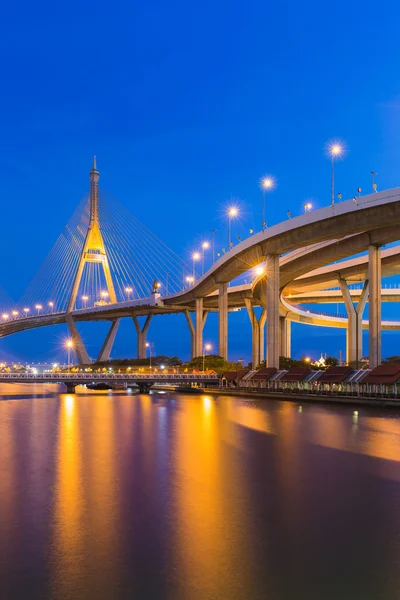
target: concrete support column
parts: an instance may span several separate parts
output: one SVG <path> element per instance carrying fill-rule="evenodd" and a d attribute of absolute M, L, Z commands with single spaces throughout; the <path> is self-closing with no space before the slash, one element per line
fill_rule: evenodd
<path fill-rule="evenodd" d="M 260 363 L 264 361 L 265 359 L 265 334 L 267 313 L 266 309 L 263 309 L 259 321 L 259 328 L 260 344 L 259 342 L 260 348 L 260 354 L 259 361 Z"/>
<path fill-rule="evenodd" d="M 81 337 L 74 321 L 71 314 L 66 313 L 66 321 L 72 341 L 73 341 L 73 347 L 75 351 L 80 365 L 87 365 L 91 364 L 91 361 Z"/>
<path fill-rule="evenodd" d="M 253 369 L 257 367 L 264 358 L 264 334 L 266 314 L 266 310 L 263 309 L 259 320 L 258 319 L 251 301 L 249 298 L 245 298 L 245 303 L 246 307 L 252 327 L 252 363 Z"/>
<path fill-rule="evenodd" d="M 284 317 L 279 317 L 280 325 L 280 356 L 290 358 L 291 354 L 291 322 L 288 318 Z"/>
<path fill-rule="evenodd" d="M 153 314 L 149 313 L 146 318 L 146 319 L 142 328 L 141 327 L 137 316 L 135 315 L 132 316 L 137 334 L 137 358 L 142 359 L 146 359 L 146 336 L 149 325 Z"/>
<path fill-rule="evenodd" d="M 195 317 L 195 323 L 196 321 L 195 330 L 195 356 L 201 356 L 203 352 L 203 298 L 196 298 L 195 303 L 196 310 Z"/>
<path fill-rule="evenodd" d="M 266 262 L 266 270 L 267 276 L 266 283 L 267 287 L 266 294 L 268 319 L 267 320 L 267 366 L 272 367 L 279 368 L 279 319 L 279 297 L 280 293 L 279 276 L 279 255 L 268 255 Z"/>
<path fill-rule="evenodd" d="M 228 298 L 227 283 L 220 283 L 219 286 L 218 307 L 219 317 L 219 355 L 226 360 L 228 359 Z"/>
<path fill-rule="evenodd" d="M 369 248 L 369 367 L 373 368 L 381 364 L 381 252 L 380 247 L 370 245 Z"/>
<path fill-rule="evenodd" d="M 362 293 L 358 302 L 357 307 L 355 307 L 347 284 L 345 280 L 340 279 L 339 283 L 346 308 L 348 317 L 348 324 L 346 332 L 346 361 L 348 365 L 351 362 L 359 363 L 362 358 L 362 318 L 366 302 L 368 296 L 369 284 L 368 280 L 365 281 Z"/>
<path fill-rule="evenodd" d="M 195 358 L 196 353 L 195 342 L 195 330 L 189 310 L 185 310 L 185 315 L 189 328 L 190 335 L 191 339 L 191 359 Z"/>
<path fill-rule="evenodd" d="M 99 354 L 97 361 L 100 362 L 107 361 L 109 360 L 111 351 L 113 346 L 120 322 L 119 318 L 112 321 L 111 325 L 104 342 Z"/>

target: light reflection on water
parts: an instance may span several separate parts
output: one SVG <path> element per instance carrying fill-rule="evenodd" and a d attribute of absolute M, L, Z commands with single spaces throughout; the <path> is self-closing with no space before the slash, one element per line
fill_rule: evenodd
<path fill-rule="evenodd" d="M 211 598 L 247 599 L 336 598 L 395 599 L 400 598 L 400 413 L 393 411 L 358 409 L 314 405 L 267 401 L 245 401 L 231 397 L 180 395 L 91 394 L 57 395 L 57 386 L 7 386 L 0 387 L 0 582 L 6 599 L 145 598 L 201 600 Z"/>

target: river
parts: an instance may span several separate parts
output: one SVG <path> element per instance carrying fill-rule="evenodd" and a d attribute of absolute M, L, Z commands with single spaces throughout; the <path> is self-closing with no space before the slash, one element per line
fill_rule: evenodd
<path fill-rule="evenodd" d="M 339 600 L 398 600 L 400 596 L 400 411 L 388 410 L 340 407 L 279 401 L 160 393 L 141 395 L 125 393 L 79 393 L 75 396 L 58 393 L 56 386 L 3 385 L 0 389 L 0 597 L 4 600 L 133 600 L 225 600 Z"/>

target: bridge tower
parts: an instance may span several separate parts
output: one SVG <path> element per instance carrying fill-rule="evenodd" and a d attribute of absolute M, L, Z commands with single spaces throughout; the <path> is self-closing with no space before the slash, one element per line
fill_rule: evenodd
<path fill-rule="evenodd" d="M 71 314 L 75 307 L 78 293 L 84 269 L 86 263 L 100 263 L 103 268 L 108 295 L 111 303 L 116 303 L 117 299 L 111 272 L 108 260 L 106 248 L 102 235 L 99 217 L 99 183 L 100 174 L 96 167 L 96 155 L 93 160 L 92 170 L 89 175 L 90 179 L 90 212 L 89 223 L 83 247 L 74 279 L 72 289 L 67 308 L 66 318 L 68 326 L 80 364 L 90 364 L 90 359 Z M 103 347 L 100 353 L 99 360 L 108 360 L 112 344 L 106 343 Z M 119 319 L 113 321 L 106 342 L 114 339 L 119 323 Z"/>

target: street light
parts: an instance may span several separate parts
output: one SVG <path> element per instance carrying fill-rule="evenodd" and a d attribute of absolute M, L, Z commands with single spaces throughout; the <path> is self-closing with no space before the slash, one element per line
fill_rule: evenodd
<path fill-rule="evenodd" d="M 194 277 L 192 276 L 188 276 L 187 275 L 186 280 L 189 284 L 189 285 L 194 283 Z"/>
<path fill-rule="evenodd" d="M 48 306 L 53 310 L 54 306 L 54 302 L 50 301 L 52 302 L 48 302 Z"/>
<path fill-rule="evenodd" d="M 149 349 L 149 365 L 150 371 L 152 367 L 151 362 L 152 355 L 151 354 L 151 346 L 150 342 L 146 342 L 145 347 Z"/>
<path fill-rule="evenodd" d="M 273 188 L 275 183 L 273 178 L 269 176 L 266 176 L 261 179 L 262 199 L 262 231 L 264 230 L 266 226 L 265 215 L 265 194 L 267 191 L 271 191 Z"/>
<path fill-rule="evenodd" d="M 206 352 L 211 350 L 212 348 L 211 344 L 208 343 L 204 345 L 203 350 L 203 374 L 205 370 L 205 360 Z"/>
<path fill-rule="evenodd" d="M 4 320 L 8 320 L 9 316 L 9 314 L 5 313 L 2 314 L 2 319 Z"/>
<path fill-rule="evenodd" d="M 312 204 L 310 202 L 306 202 L 305 204 L 304 202 L 304 211 L 305 213 L 310 212 L 312 208 Z"/>
<path fill-rule="evenodd" d="M 125 291 L 128 295 L 128 300 L 130 300 L 130 294 L 133 292 L 133 288 L 129 286 L 127 287 L 125 287 Z"/>
<path fill-rule="evenodd" d="M 105 299 L 108 298 L 109 294 L 108 291 L 101 291 L 101 297 Z"/>
<path fill-rule="evenodd" d="M 204 273 L 204 264 L 205 254 L 205 250 L 209 248 L 210 245 L 208 241 L 204 241 L 202 245 L 202 276 Z"/>
<path fill-rule="evenodd" d="M 41 304 L 37 304 L 36 306 L 35 304 L 35 308 L 36 308 L 38 312 L 37 313 L 39 316 L 41 309 L 42 311 L 43 306 Z"/>
<path fill-rule="evenodd" d="M 193 278 L 195 278 L 195 262 L 199 260 L 200 258 L 200 256 L 199 252 L 195 252 L 192 254 L 193 268 Z"/>
<path fill-rule="evenodd" d="M 264 266 L 260 265 L 258 265 L 254 270 L 255 276 L 260 276 L 264 274 L 265 273 L 265 269 Z"/>
<path fill-rule="evenodd" d="M 70 367 L 71 349 L 73 348 L 74 344 L 72 339 L 68 339 L 66 342 L 66 346 L 68 354 L 68 374 L 70 371 Z"/>
<path fill-rule="evenodd" d="M 24 308 L 23 311 L 24 312 L 26 317 L 27 317 L 29 312 L 30 312 L 30 309 L 28 308 Z"/>
<path fill-rule="evenodd" d="M 85 309 L 87 305 L 87 301 L 89 300 L 89 297 L 86 295 L 84 295 L 83 294 L 82 299 L 84 306 Z"/>
<path fill-rule="evenodd" d="M 377 192 L 377 186 L 374 181 L 375 176 L 379 174 L 378 173 L 374 171 L 371 171 L 372 183 L 372 190 L 373 192 Z"/>
<path fill-rule="evenodd" d="M 337 158 L 343 154 L 343 145 L 339 143 L 335 142 L 329 144 L 329 152 L 331 156 L 331 162 L 332 166 L 331 175 L 331 204 L 333 208 L 335 202 L 334 189 L 334 164 L 335 158 Z"/>
<path fill-rule="evenodd" d="M 231 239 L 231 220 L 238 215 L 238 211 L 237 207 L 232 206 L 234 207 L 229 208 L 227 212 L 228 216 L 228 252 L 230 249 L 232 244 Z"/>

